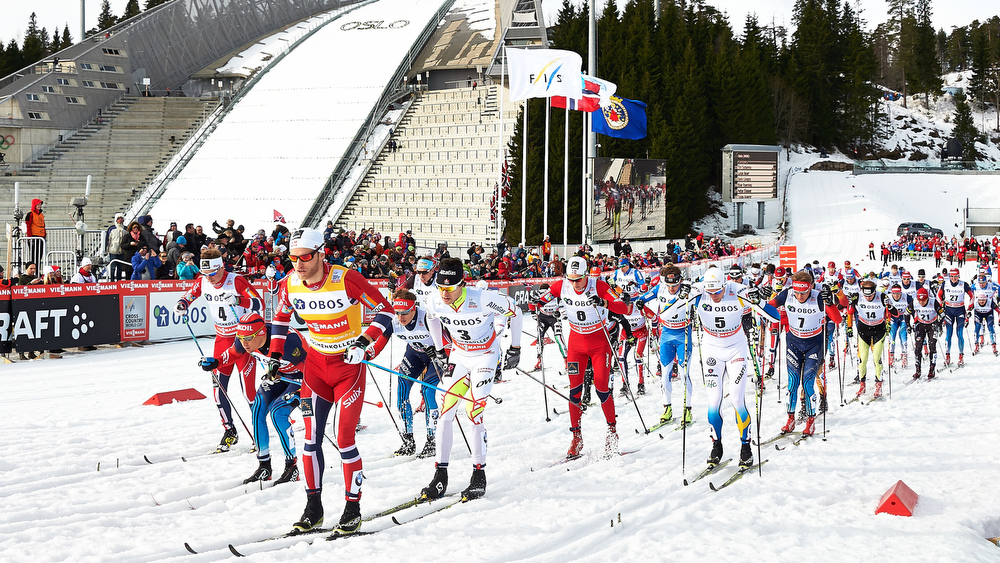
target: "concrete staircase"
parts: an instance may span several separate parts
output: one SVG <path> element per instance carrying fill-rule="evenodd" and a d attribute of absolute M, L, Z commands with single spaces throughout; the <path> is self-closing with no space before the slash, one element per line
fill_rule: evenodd
<path fill-rule="evenodd" d="M 67 215 L 76 209 L 69 203 L 72 198 L 84 196 L 87 174 L 92 176 L 89 203 L 85 210 L 86 222 L 91 229 L 104 229 L 110 225 L 115 213 L 127 209 L 133 200 L 160 171 L 217 106 L 218 100 L 179 97 L 163 98 L 124 97 L 92 122 L 25 167 L 20 175 L 0 178 L 0 188 L 12 189 L 15 181 L 20 182 L 21 210 L 26 213 L 30 210 L 30 199 L 43 199 L 47 227 L 73 226 L 73 220 Z M 0 216 L 10 217 L 13 212 L 13 197 L 0 201 Z M 154 223 L 154 229 L 165 231 L 167 226 Z"/>
<path fill-rule="evenodd" d="M 334 227 L 358 231 L 367 227 L 393 237 L 401 231 L 412 230 L 421 247 L 433 247 L 438 243 L 446 241 L 451 248 L 465 248 L 472 242 L 488 244 L 496 241 L 495 224 L 491 219 L 490 204 L 499 175 L 498 147 L 507 145 L 513 132 L 519 104 L 506 104 L 503 140 L 498 139 L 498 89 L 494 86 L 480 89 L 464 88 L 422 93 L 401 120 L 394 133 L 399 147 L 395 153 L 386 149 L 378 156 Z"/>

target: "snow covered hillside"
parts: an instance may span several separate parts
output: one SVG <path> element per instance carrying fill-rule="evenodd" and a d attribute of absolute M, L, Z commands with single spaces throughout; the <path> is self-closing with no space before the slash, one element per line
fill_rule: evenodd
<path fill-rule="evenodd" d="M 479 561 L 681 561 L 739 559 L 794 561 L 999 561 L 1000 549 L 983 539 L 1000 535 L 1000 434 L 993 423 L 1000 398 L 999 359 L 991 354 L 966 355 L 967 366 L 953 372 L 939 367 L 939 380 L 903 385 L 910 375 L 892 370 L 890 400 L 842 406 L 838 369 L 828 373 L 830 410 L 825 420 L 827 442 L 817 436 L 796 447 L 763 449 L 763 476 L 749 475 L 719 493 L 709 490 L 735 470 L 731 469 L 684 487 L 703 467 L 710 449 L 705 393 L 695 351 L 693 366 L 695 424 L 687 430 L 686 445 L 675 425 L 644 436 L 634 405 L 616 397 L 622 450 L 636 453 L 600 461 L 606 426 L 596 408 L 583 417 L 586 458 L 553 467 L 569 447 L 568 416 L 551 414 L 567 406 L 549 393 L 547 415 L 541 386 L 516 372 L 493 389 L 503 404 L 489 404 L 485 414 L 489 437 L 486 497 L 398 526 L 382 517 L 361 528 L 383 532 L 333 542 L 286 540 L 249 545 L 252 541 L 287 531 L 304 508 L 303 482 L 274 486 L 241 485 L 257 465 L 244 430 L 233 453 L 206 456 L 222 436 L 217 413 L 209 399 L 156 407 L 140 404 L 156 392 L 193 387 L 210 396 L 210 378 L 195 365 L 199 355 L 192 342 L 181 341 L 145 347 L 71 354 L 62 359 L 4 365 L 0 375 L 8 383 L 0 401 L 5 423 L 0 458 L 0 559 L 7 561 L 212 561 L 228 559 L 230 542 L 260 561 L 294 561 L 317 556 L 350 561 L 433 561 L 450 552 Z M 925 221 L 952 234 L 958 200 L 991 192 L 993 177 L 886 175 L 852 177 L 844 173 L 796 173 L 789 186 L 790 237 L 802 260 L 852 260 L 864 270 L 879 269 L 863 261 L 869 240 L 887 240 L 900 221 Z M 367 405 L 361 419 L 368 427 L 357 436 L 367 475 L 361 509 L 366 516 L 414 497 L 433 475 L 433 461 L 391 457 L 400 441 L 386 411 Z M 873 514 L 880 495 L 901 478 L 921 496 L 912 518 Z M 335 521 L 343 507 L 339 460 L 327 443 L 326 514 Z M 774 379 L 761 400 L 763 436 L 775 435 L 787 416 Z M 457 435 L 448 491 L 461 491 L 472 472 L 467 451 Z M 658 378 L 647 374 L 647 394 L 637 401 L 646 425 L 654 424 L 662 409 Z M 546 380 L 564 390 L 566 382 L 556 346 L 546 346 Z M 724 406 L 726 457 L 738 456 L 739 444 L 732 409 Z M 854 396 L 853 367 L 847 362 L 843 396 Z M 394 366 L 401 356 L 398 345 L 375 362 Z M 396 392 L 385 373 L 374 374 L 387 398 Z M 531 338 L 525 338 L 524 365 L 532 367 Z M 399 513 L 401 522 L 421 514 L 426 506 Z M 383 400 L 369 378 L 367 401 Z M 423 444 L 423 418 L 415 420 L 418 448 Z M 294 412 L 297 439 L 301 441 L 301 414 Z M 931 267 L 930 263 L 904 261 L 906 268 Z M 185 542 L 201 554 L 188 554 Z M 237 409 L 248 420 L 246 404 Z"/>

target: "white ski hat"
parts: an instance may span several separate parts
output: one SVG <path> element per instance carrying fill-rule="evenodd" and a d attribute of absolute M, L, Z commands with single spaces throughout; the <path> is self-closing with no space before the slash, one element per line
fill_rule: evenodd
<path fill-rule="evenodd" d="M 294 232 L 291 238 L 290 245 L 290 250 L 301 248 L 305 248 L 311 250 L 315 250 L 323 246 L 324 242 L 323 234 L 318 230 L 310 228 L 303 228 Z"/>
<path fill-rule="evenodd" d="M 724 284 L 724 276 L 719 268 L 713 266 L 707 270 L 703 278 L 704 289 L 709 293 L 717 293 L 723 290 Z"/>
<path fill-rule="evenodd" d="M 574 256 L 568 261 L 566 272 L 566 277 L 571 280 L 579 279 L 587 275 L 588 267 L 587 261 L 584 257 Z"/>

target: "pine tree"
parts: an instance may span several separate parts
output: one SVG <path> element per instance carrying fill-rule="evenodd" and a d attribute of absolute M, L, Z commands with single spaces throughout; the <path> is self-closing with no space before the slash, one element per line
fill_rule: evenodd
<path fill-rule="evenodd" d="M 963 160 L 967 163 L 972 163 L 978 159 L 979 155 L 975 145 L 976 141 L 985 142 L 985 136 L 981 134 L 975 125 L 975 121 L 972 114 L 972 110 L 965 95 L 960 93 L 955 96 L 956 109 L 955 111 L 953 136 L 962 144 L 963 150 Z"/>
<path fill-rule="evenodd" d="M 914 0 L 886 0 L 888 7 L 887 36 L 891 48 L 895 56 L 895 60 L 901 76 L 900 84 L 903 95 L 903 105 L 907 108 L 907 86 L 908 80 L 907 75 L 910 70 L 913 56 L 913 37 L 912 32 L 915 22 L 914 13 Z"/>
<path fill-rule="evenodd" d="M 977 22 L 973 22 L 972 30 L 971 63 L 972 74 L 969 85 L 969 93 L 979 103 L 981 108 L 985 102 L 987 89 L 986 80 L 990 65 L 989 46 L 989 27 L 981 26 Z"/>
<path fill-rule="evenodd" d="M 29 64 L 24 57 L 20 47 L 15 39 L 12 38 L 9 42 L 5 51 L 5 54 L 7 69 L 3 76 L 5 76 L 22 69 Z"/>
<path fill-rule="evenodd" d="M 140 10 L 138 0 L 128 0 L 126 5 L 122 16 L 118 21 L 123 21 L 131 18 L 140 14 Z"/>
<path fill-rule="evenodd" d="M 73 45 L 73 40 L 69 28 L 67 23 L 63 29 L 61 43 L 61 48 L 65 48 L 69 47 Z"/>
<path fill-rule="evenodd" d="M 145 9 L 148 10 L 152 8 L 165 3 L 170 0 L 146 0 L 145 5 Z"/>
<path fill-rule="evenodd" d="M 98 30 L 105 30 L 114 26 L 117 22 L 117 18 L 112 13 L 109 0 L 102 0 L 101 9 L 98 18 Z"/>
<path fill-rule="evenodd" d="M 33 64 L 43 59 L 46 54 L 47 33 L 43 36 L 42 31 L 37 25 L 37 17 L 33 11 L 29 19 L 29 24 L 24 39 L 21 51 L 24 61 L 24 66 Z"/>
<path fill-rule="evenodd" d="M 943 84 L 940 74 L 941 68 L 937 55 L 935 35 L 931 19 L 931 0 L 917 0 L 914 37 L 913 69 L 911 82 L 914 93 L 924 92 L 925 106 L 929 106 L 929 97 L 930 91 L 936 93 L 940 91 Z"/>

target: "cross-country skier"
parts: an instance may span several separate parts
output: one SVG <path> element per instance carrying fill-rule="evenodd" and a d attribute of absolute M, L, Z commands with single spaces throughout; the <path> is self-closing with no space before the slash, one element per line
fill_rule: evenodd
<path fill-rule="evenodd" d="M 901 345 L 901 368 L 906 368 L 908 364 L 907 359 L 907 344 L 909 327 L 908 318 L 908 310 L 911 299 L 902 289 L 901 284 L 892 284 L 887 297 L 887 303 L 890 315 L 889 344 L 889 362 L 892 367 L 895 362 L 895 347 L 897 334 Z"/>
<path fill-rule="evenodd" d="M 534 303 L 538 295 L 547 291 L 549 287 L 549 283 L 542 283 L 532 302 L 529 306 L 529 310 L 535 315 L 538 329 L 536 346 L 537 350 L 537 360 L 535 370 L 541 369 L 541 361 L 546 334 L 551 330 L 558 347 L 564 356 L 565 345 L 562 336 L 561 305 L 558 299 L 549 302 L 539 308 Z"/>
<path fill-rule="evenodd" d="M 251 311 L 261 311 L 263 302 L 259 294 L 244 277 L 226 271 L 220 250 L 207 248 L 201 253 L 200 266 L 201 274 L 178 301 L 174 309 L 177 314 L 186 317 L 193 302 L 200 296 L 204 297 L 209 314 L 214 318 L 216 333 L 213 356 L 218 357 L 234 343 L 239 317 Z M 242 379 L 243 392 L 248 403 L 253 403 L 255 392 L 255 364 L 250 356 L 241 357 L 235 364 L 218 367 L 213 382 L 213 394 L 223 422 L 224 434 L 217 451 L 228 451 L 238 440 L 238 433 L 232 421 L 232 406 L 228 397 L 228 385 L 234 366 Z"/>
<path fill-rule="evenodd" d="M 290 329 L 286 336 L 285 351 L 274 379 L 265 376 L 257 390 L 251 410 L 253 430 L 257 451 L 258 468 L 244 483 L 272 480 L 272 469 L 269 451 L 269 433 L 266 418 L 269 414 L 285 455 L 284 471 L 274 484 L 279 484 L 299 479 L 294 436 L 289 414 L 300 404 L 300 388 L 303 375 L 302 370 L 307 354 L 307 347 L 300 333 L 294 329 Z M 235 343 L 217 358 L 203 358 L 200 364 L 205 371 L 233 365 L 248 355 L 255 366 L 258 361 L 267 363 L 270 359 L 259 350 L 268 351 L 270 343 L 270 328 L 259 314 L 252 312 L 242 316 L 237 326 Z"/>
<path fill-rule="evenodd" d="M 874 365 L 876 382 L 874 388 L 873 398 L 879 398 L 882 394 L 882 372 L 883 368 L 882 355 L 887 330 L 888 310 L 887 299 L 884 293 L 877 290 L 875 281 L 866 280 L 861 283 L 861 296 L 852 301 L 851 306 L 852 313 L 857 322 L 860 383 L 857 394 L 858 398 L 866 393 L 867 361 L 870 353 Z"/>
<path fill-rule="evenodd" d="M 293 312 L 306 323 L 308 348 L 301 397 L 305 428 L 303 467 L 306 483 L 307 504 L 300 520 L 292 526 L 295 531 L 307 531 L 322 525 L 324 513 L 321 496 L 324 470 L 323 439 L 330 411 L 336 406 L 336 445 L 341 458 L 346 503 L 336 531 L 343 534 L 356 532 L 361 524 L 360 500 L 363 477 L 361 455 L 355 444 L 355 433 L 364 402 L 365 373 L 360 363 L 365 357 L 370 338 L 362 334 L 365 307 L 377 313 L 392 306 L 358 271 L 324 262 L 322 251 L 324 240 L 321 230 L 303 228 L 294 232 L 290 241 L 289 257 L 294 265 L 294 273 L 280 280 L 271 333 L 269 376 L 273 377 L 285 352 L 286 337 Z M 370 357 L 378 353 L 377 344 Z"/>
<path fill-rule="evenodd" d="M 441 364 L 441 387 L 449 393 L 439 398 L 441 411 L 437 433 L 439 440 L 434 475 L 429 485 L 421 490 L 421 498 L 436 499 L 446 492 L 448 481 L 448 468 L 453 441 L 453 422 L 459 409 L 464 407 L 472 424 L 471 437 L 473 472 L 468 486 L 462 493 L 463 499 L 476 499 L 485 495 L 487 482 L 485 473 L 487 446 L 483 414 L 493 385 L 500 354 L 500 338 L 495 331 L 497 316 L 509 319 L 511 342 L 505 357 L 504 369 L 515 369 L 519 362 L 523 319 L 521 310 L 511 298 L 496 291 L 482 290 L 465 286 L 462 261 L 453 257 L 441 260 L 435 280 L 438 291 L 429 296 L 425 305 L 429 317 L 440 319 L 440 325 L 429 324 L 435 348 L 434 359 Z M 442 327 L 449 332 L 453 346 L 450 356 L 446 353 Z M 458 396 L 469 398 L 461 403 Z"/>
<path fill-rule="evenodd" d="M 829 285 L 824 285 L 821 290 L 814 289 L 813 276 L 804 270 L 795 273 L 791 278 L 792 284 L 769 301 L 770 305 L 778 309 L 783 308 L 788 320 L 786 339 L 788 381 L 787 422 L 781 429 L 782 433 L 793 432 L 796 423 L 795 410 L 800 381 L 805 393 L 806 427 L 802 430 L 802 435 L 813 435 L 814 423 L 818 405 L 817 395 L 814 390 L 814 382 L 823 362 L 824 334 L 828 319 L 837 325 L 841 320 L 841 315 L 836 303 L 833 291 Z M 840 292 L 841 303 L 846 304 L 848 299 Z"/>
<path fill-rule="evenodd" d="M 912 379 L 918 379 L 921 375 L 921 366 L 925 343 L 928 350 L 928 360 L 929 366 L 928 379 L 933 379 L 935 375 L 935 369 L 937 346 L 937 336 L 940 332 L 944 309 L 927 287 L 920 287 L 917 291 L 917 298 L 911 302 L 909 312 L 914 321 L 913 328 L 914 328 L 915 372 Z"/>
<path fill-rule="evenodd" d="M 975 285 L 973 301 L 968 310 L 970 315 L 974 314 L 975 351 L 978 352 L 982 345 L 981 343 L 986 330 L 988 330 L 994 354 L 997 354 L 994 324 L 994 311 L 1000 312 L 1000 292 L 996 283 L 990 281 L 986 272 L 981 269 Z"/>
<path fill-rule="evenodd" d="M 660 283 L 636 300 L 636 306 L 650 309 L 657 316 L 660 327 L 659 356 L 662 376 L 662 387 L 664 398 L 664 411 L 660 418 L 661 424 L 673 420 L 672 397 L 672 374 L 676 360 L 686 366 L 693 348 L 691 323 L 688 314 L 689 308 L 676 309 L 668 315 L 664 313 L 678 300 L 687 299 L 692 285 L 683 281 L 680 269 L 672 263 L 660 269 Z M 688 405 L 683 414 L 683 423 L 692 423 L 690 402 L 692 387 L 689 371 L 683 384 L 685 396 L 683 403 Z"/>
<path fill-rule="evenodd" d="M 557 298 L 562 301 L 570 328 L 570 333 L 567 344 L 567 373 L 570 385 L 570 428 L 573 438 L 566 457 L 573 458 L 581 455 L 583 444 L 580 422 L 581 416 L 580 403 L 584 380 L 584 371 L 589 360 L 593 368 L 593 381 L 608 427 L 605 448 L 606 454 L 618 453 L 618 436 L 616 432 L 616 417 L 614 401 L 609 387 L 610 370 L 614 352 L 609 342 L 608 323 L 609 312 L 624 313 L 627 304 L 617 300 L 606 282 L 587 277 L 588 265 L 585 258 L 577 256 L 570 259 L 567 265 L 566 277 L 553 283 L 546 292 L 539 295 L 539 303 L 543 304 Z M 622 298 L 627 301 L 630 295 L 626 292 Z"/>
<path fill-rule="evenodd" d="M 642 292 L 645 284 L 645 279 L 643 273 L 637 269 L 632 268 L 630 261 L 627 257 L 623 256 L 619 261 L 619 269 L 615 270 L 609 277 L 609 284 L 620 289 L 631 297 L 634 297 Z"/>
<path fill-rule="evenodd" d="M 741 441 L 740 468 L 750 468 L 753 464 L 750 429 L 751 418 L 746 405 L 744 392 L 752 360 L 747 336 L 744 330 L 743 316 L 751 308 L 767 322 L 778 323 L 781 315 L 772 305 L 765 303 L 762 309 L 756 304 L 760 302 L 760 295 L 757 289 L 726 281 L 723 271 L 713 266 L 706 271 L 701 283 L 695 284 L 688 299 L 679 300 L 666 311 L 670 316 L 679 308 L 687 307 L 689 301 L 694 300 L 700 323 L 705 333 L 701 346 L 706 367 L 706 386 L 709 391 L 708 419 L 712 429 L 713 448 L 708 461 L 709 466 L 717 465 L 723 456 L 721 404 L 723 397 L 724 378 L 727 374 L 730 380 L 728 390 L 731 402 L 736 412 L 736 422 Z"/>
<path fill-rule="evenodd" d="M 423 304 L 426 302 L 427 298 L 435 293 L 436 285 L 434 278 L 434 273 L 436 265 L 432 256 L 425 256 L 417 260 L 414 270 L 414 274 L 407 278 L 400 287 L 403 289 L 410 289 L 417 297 L 418 303 Z"/>
<path fill-rule="evenodd" d="M 415 294 L 407 289 L 398 289 L 394 295 L 392 301 L 393 310 L 379 312 L 371 323 L 386 339 L 393 335 L 407 344 L 397 371 L 411 378 L 421 380 L 429 385 L 437 386 L 440 380 L 438 364 L 432 361 L 430 354 L 434 352 L 434 343 L 431 333 L 430 324 L 441 325 L 438 319 L 428 317 Z M 410 403 L 411 390 L 414 384 L 413 380 L 400 377 L 398 381 L 397 401 L 400 417 L 404 425 L 402 446 L 394 453 L 399 457 L 416 454 L 413 426 L 413 410 Z M 425 407 L 426 442 L 418 457 L 423 458 L 432 456 L 436 453 L 435 430 L 439 414 L 434 389 L 427 386 L 419 385 Z"/>
<path fill-rule="evenodd" d="M 974 298 L 972 289 L 967 282 L 960 280 L 960 272 L 958 268 L 952 268 L 948 273 L 950 278 L 943 282 L 937 292 L 937 297 L 944 307 L 945 341 L 945 358 L 944 365 L 948 366 L 951 362 L 950 353 L 953 333 L 957 333 L 959 355 L 958 360 L 958 367 L 964 366 L 964 330 L 966 319 L 965 297 Z"/>

